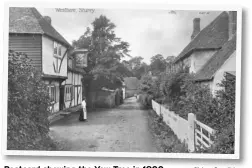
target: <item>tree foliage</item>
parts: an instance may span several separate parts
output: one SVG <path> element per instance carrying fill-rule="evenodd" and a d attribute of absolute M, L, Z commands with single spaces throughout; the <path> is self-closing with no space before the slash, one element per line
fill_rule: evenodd
<path fill-rule="evenodd" d="M 144 61 L 143 63 L 143 58 L 139 56 L 137 57 L 133 57 L 129 60 L 128 61 L 124 60 L 123 63 L 125 66 L 126 67 L 131 71 L 133 76 L 139 78 L 137 79 L 141 79 L 142 76 L 148 71 L 149 67 Z"/>
<path fill-rule="evenodd" d="M 52 149 L 53 144 L 50 139 L 48 135 L 49 129 L 49 124 L 48 117 L 49 113 L 48 109 L 49 103 L 49 98 L 46 86 L 41 79 L 40 73 L 32 66 L 30 61 L 25 54 L 9 51 L 8 72 L 8 117 L 7 140 L 7 149 L 16 150 L 48 150 Z"/>
<path fill-rule="evenodd" d="M 101 15 L 101 16 L 97 18 L 92 22 L 92 26 L 87 28 L 86 32 L 77 40 L 72 42 L 75 48 L 87 48 L 89 52 L 89 73 L 93 75 L 96 79 L 99 76 L 103 76 L 110 80 L 113 80 L 113 78 L 121 78 L 125 76 L 131 75 L 131 72 L 120 62 L 121 58 L 126 57 L 124 56 L 129 56 L 129 43 L 126 42 L 117 37 L 114 30 L 116 25 L 112 22 L 105 16 Z"/>
<path fill-rule="evenodd" d="M 186 117 L 188 113 L 192 113 L 196 114 L 198 120 L 209 126 L 217 131 L 215 143 L 211 149 L 204 152 L 221 153 L 227 153 L 231 154 L 234 153 L 235 121 L 235 77 L 228 78 L 226 77 L 219 85 L 221 89 L 217 91 L 214 98 L 211 92 L 208 85 L 196 84 L 188 81 L 183 85 L 183 89 L 186 94 L 181 97 L 179 104 L 179 108 L 178 112 L 181 116 Z"/>
<path fill-rule="evenodd" d="M 154 77 L 150 75 L 145 75 L 141 80 L 140 89 L 143 95 L 140 101 L 143 105 L 149 105 L 151 101 L 146 98 L 150 98 L 149 97 L 162 104 L 168 105 L 168 107 L 183 118 L 187 119 L 188 113 L 192 113 L 196 114 L 198 120 L 216 130 L 217 131 L 216 136 L 215 143 L 212 148 L 202 152 L 215 153 L 227 153 L 231 154 L 234 153 L 235 124 L 235 77 L 231 75 L 227 75 L 223 81 L 219 84 L 220 88 L 216 93 L 214 97 L 210 90 L 208 83 L 196 83 L 194 80 L 194 75 L 189 74 L 185 72 L 182 68 L 180 72 L 167 74 L 162 72 L 159 76 Z"/>
<path fill-rule="evenodd" d="M 164 57 L 160 54 L 158 54 L 152 57 L 151 58 L 150 70 L 151 70 L 153 75 L 158 75 L 160 73 L 165 71 L 166 67 L 166 61 Z"/>

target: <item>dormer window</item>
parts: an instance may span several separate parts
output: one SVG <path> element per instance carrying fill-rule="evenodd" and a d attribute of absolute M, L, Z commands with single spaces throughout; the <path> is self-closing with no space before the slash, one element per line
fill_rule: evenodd
<path fill-rule="evenodd" d="M 62 48 L 61 44 L 57 43 L 59 42 L 54 41 L 54 56 L 56 56 L 61 57 L 62 55 L 61 56 L 62 52 L 62 50 L 61 52 Z"/>

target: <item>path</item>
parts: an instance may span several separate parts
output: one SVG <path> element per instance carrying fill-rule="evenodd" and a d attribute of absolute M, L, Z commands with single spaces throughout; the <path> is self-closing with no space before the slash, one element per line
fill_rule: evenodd
<path fill-rule="evenodd" d="M 51 137 L 57 141 L 63 146 L 64 150 L 71 151 L 97 151 L 114 152 L 112 151 L 121 152 L 158 152 L 153 142 L 151 133 L 149 131 L 148 126 L 147 111 L 140 109 L 138 104 L 135 98 L 131 98 L 125 100 L 124 104 L 116 108 L 112 109 L 100 109 L 96 111 L 88 113 L 88 122 L 78 122 L 78 113 L 75 113 L 52 124 L 50 128 L 50 133 Z"/>

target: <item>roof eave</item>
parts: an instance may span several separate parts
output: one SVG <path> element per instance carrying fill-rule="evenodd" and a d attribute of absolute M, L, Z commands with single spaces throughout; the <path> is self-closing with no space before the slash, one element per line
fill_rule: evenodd
<path fill-rule="evenodd" d="M 208 82 L 213 80 L 213 77 L 209 77 L 211 78 L 200 78 L 193 80 L 196 82 Z"/>
<path fill-rule="evenodd" d="M 195 51 L 208 50 L 217 50 L 222 48 L 220 47 L 213 47 L 211 48 L 194 48 L 190 50 L 181 57 L 174 61 L 174 63 L 176 63 L 181 60 L 184 59 L 190 55 Z"/>
<path fill-rule="evenodd" d="M 70 48 L 68 47 L 72 47 L 70 44 L 56 38 L 46 33 L 41 34 L 44 35 L 45 35 L 53 39 L 54 40 L 59 42 L 63 44 L 67 47 Z"/>

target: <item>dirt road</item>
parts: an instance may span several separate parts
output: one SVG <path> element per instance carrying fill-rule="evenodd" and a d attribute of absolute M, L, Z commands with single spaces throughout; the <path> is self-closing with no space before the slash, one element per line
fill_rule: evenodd
<path fill-rule="evenodd" d="M 52 124 L 50 128 L 50 135 L 54 140 L 58 141 L 63 150 L 72 151 L 97 151 L 114 152 L 112 151 L 121 152 L 158 152 L 154 144 L 152 136 L 148 128 L 147 111 L 140 109 L 139 105 L 136 101 L 136 98 L 131 98 L 125 100 L 124 104 L 113 109 L 101 109 L 88 113 L 88 122 L 78 122 L 78 113 L 75 113 Z"/>

